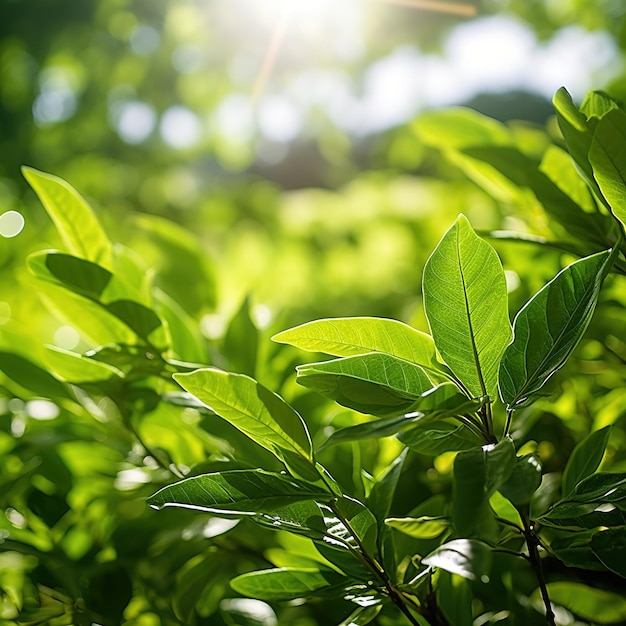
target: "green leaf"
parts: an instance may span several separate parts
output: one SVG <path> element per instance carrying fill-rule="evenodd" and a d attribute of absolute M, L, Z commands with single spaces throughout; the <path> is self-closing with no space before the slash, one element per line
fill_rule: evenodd
<path fill-rule="evenodd" d="M 626 618 L 626 598 L 621 594 L 617 594 L 601 589 L 590 587 L 581 583 L 571 582 L 552 582 L 547 584 L 547 591 L 552 603 L 563 606 L 578 617 L 596 624 L 608 624 L 623 623 Z M 537 604 L 540 600 L 538 590 L 533 596 L 537 598 Z"/>
<path fill-rule="evenodd" d="M 336 591 L 337 595 L 341 594 L 348 582 L 344 576 L 335 572 L 312 569 L 281 568 L 252 572 L 241 575 L 231 580 L 231 587 L 237 592 L 243 595 L 267 601 L 282 601 L 321 595 L 325 596 L 331 591 Z"/>
<path fill-rule="evenodd" d="M 474 449 L 461 452 L 455 457 L 454 466 L 453 500 L 452 519 L 455 527 L 460 535 L 468 535 L 473 531 L 479 519 L 481 510 L 486 502 L 494 492 L 502 487 L 510 477 L 515 467 L 517 459 L 513 442 L 509 437 L 494 445 L 490 444 L 478 449 Z"/>
<path fill-rule="evenodd" d="M 175 507 L 192 509 L 219 514 L 256 515 L 261 512 L 267 512 L 300 500 L 317 499 L 323 500 L 331 498 L 327 492 L 306 482 L 280 474 L 273 473 L 262 470 L 232 470 L 200 475 L 185 479 L 161 489 L 147 499 L 148 504 L 154 508 Z"/>
<path fill-rule="evenodd" d="M 71 399 L 72 397 L 67 387 L 50 373 L 28 359 L 14 352 L 0 351 L 0 370 L 9 378 L 25 389 L 35 393 L 35 395 L 47 398 L 58 398 Z"/>
<path fill-rule="evenodd" d="M 94 263 L 81 258 L 62 253 L 50 252 L 37 252 L 28 257 L 28 267 L 34 275 L 43 280 L 61 285 L 78 294 L 94 300 L 99 300 L 113 276 L 109 271 Z"/>
<path fill-rule="evenodd" d="M 441 535 L 449 526 L 449 520 L 444 517 L 423 516 L 418 518 L 412 518 L 408 517 L 402 518 L 389 518 L 385 519 L 385 524 L 404 534 L 417 539 L 432 539 Z"/>
<path fill-rule="evenodd" d="M 145 340 L 158 328 L 161 327 L 161 321 L 157 314 L 151 309 L 137 302 L 130 300 L 117 300 L 106 304 L 106 309 L 123 322 L 139 337 Z"/>
<path fill-rule="evenodd" d="M 72 254 L 93 262 L 106 268 L 111 268 L 112 250 L 110 242 L 92 210 L 86 202 L 74 188 L 65 181 L 53 175 L 42 172 L 30 167 L 22 167 L 22 173 L 39 198 L 50 217 L 53 221 L 65 245 Z"/>
<path fill-rule="evenodd" d="M 603 530 L 593 535 L 591 539 L 591 548 L 595 556 L 609 569 L 622 577 L 626 578 L 626 525 L 618 528 Z"/>
<path fill-rule="evenodd" d="M 297 366 L 297 382 L 322 394 L 343 405 L 361 412 L 381 416 L 403 413 L 408 410 L 416 399 L 434 385 L 423 369 L 411 363 L 386 354 L 378 353 L 371 353 L 363 355 L 341 358 L 330 361 Z"/>
<path fill-rule="evenodd" d="M 607 267 L 610 252 L 603 252 L 579 260 L 566 267 L 529 300 L 514 319 L 514 340 L 506 350 L 500 366 L 499 386 L 502 399 L 510 410 L 520 408 L 535 401 L 540 390 L 554 373 L 561 368 L 582 337 L 593 315 Z"/>
<path fill-rule="evenodd" d="M 370 317 L 323 319 L 310 322 L 284 331 L 271 338 L 277 342 L 289 344 L 304 350 L 329 354 L 335 356 L 345 357 L 365 354 L 371 352 L 378 352 L 391 355 L 418 365 L 442 378 L 441 365 L 437 362 L 434 343 L 430 336 L 396 320 Z"/>
<path fill-rule="evenodd" d="M 591 433 L 575 447 L 565 467 L 563 474 L 563 495 L 566 496 L 572 492 L 578 483 L 592 474 L 598 469 L 604 455 L 608 441 L 611 428 L 607 427 Z"/>
<path fill-rule="evenodd" d="M 444 452 L 451 451 L 467 450 L 481 445 L 481 439 L 464 425 L 456 425 L 444 420 L 427 420 L 427 428 L 417 427 L 399 434 L 398 438 L 402 443 L 420 454 L 436 456 Z"/>
<path fill-rule="evenodd" d="M 59 348 L 55 346 L 46 346 L 46 352 L 44 355 L 45 362 L 51 371 L 66 381 L 76 384 L 81 383 L 107 380 L 112 377 L 121 378 L 125 375 L 120 369 L 105 363 L 96 361 L 79 354 Z"/>
<path fill-rule="evenodd" d="M 365 606 L 359 607 L 344 620 L 337 626 L 365 626 L 375 619 L 382 609 L 382 604 L 371 606 Z"/>
<path fill-rule="evenodd" d="M 458 387 L 452 383 L 442 383 L 423 394 L 408 407 L 406 415 L 394 416 L 343 428 L 332 433 L 319 449 L 319 451 L 331 445 L 341 442 L 375 438 L 380 438 L 398 434 L 412 428 L 423 428 L 429 423 L 438 418 L 453 416 L 475 411 L 480 407 L 480 403 L 469 399 L 459 391 Z"/>
<path fill-rule="evenodd" d="M 599 531 L 594 530 L 590 531 L 579 531 L 575 533 L 568 532 L 554 538 L 550 543 L 550 551 L 553 553 L 567 566 L 598 571 L 606 571 L 605 567 L 591 549 L 591 542 L 593 538 Z"/>
<path fill-rule="evenodd" d="M 184 389 L 192 394 L 211 409 L 254 441 L 274 454 L 298 475 L 312 478 L 315 473 L 313 462 L 311 443 L 308 431 L 301 417 L 281 398 L 248 376 L 228 373 L 212 368 L 205 368 L 188 373 L 174 374 L 173 377 Z"/>
<path fill-rule="evenodd" d="M 385 470 L 373 485 L 367 499 L 367 506 L 373 513 L 379 524 L 382 524 L 389 513 L 398 482 L 408 453 L 406 448 Z"/>
<path fill-rule="evenodd" d="M 461 215 L 444 236 L 426 263 L 423 284 L 425 310 L 436 346 L 443 359 L 473 397 L 494 396 L 496 391 L 498 366 L 502 355 L 511 338 L 511 330 L 508 318 L 506 283 L 502 266 L 494 249 L 476 235 L 465 217 Z"/>
<path fill-rule="evenodd" d="M 422 559 L 422 564 L 436 567 L 470 580 L 485 580 L 489 572 L 491 561 L 491 551 L 486 545 L 478 541 L 469 539 L 456 539 L 444 544 Z"/>
<path fill-rule="evenodd" d="M 581 113 L 585 115 L 589 119 L 594 117 L 600 119 L 601 119 L 613 110 L 619 110 L 619 106 L 618 103 L 603 91 L 591 91 L 586 94 L 581 103 L 580 108 Z"/>
<path fill-rule="evenodd" d="M 223 352 L 228 358 L 228 369 L 234 371 L 251 376 L 255 376 L 258 349 L 259 333 L 250 315 L 250 302 L 247 296 L 241 306 L 230 321 L 223 340 Z"/>
<path fill-rule="evenodd" d="M 568 494 L 567 500 L 578 502 L 597 502 L 602 501 L 615 502 L 626 498 L 626 472 L 601 472 L 592 474 L 577 484 L 573 491 Z"/>
<path fill-rule="evenodd" d="M 529 454 L 521 457 L 517 457 L 514 469 L 512 473 L 506 481 L 500 488 L 500 492 L 513 503 L 516 505 L 522 505 L 529 504 L 532 496 L 538 488 L 541 482 L 542 474 L 542 467 L 539 458 L 533 454 Z"/>
<path fill-rule="evenodd" d="M 618 109 L 610 111 L 598 122 L 589 153 L 589 159 L 593 171 L 593 175 L 598 184 L 602 194 L 610 204 L 612 212 L 622 224 L 626 226 L 626 157 L 623 150 L 624 143 L 626 139 L 626 113 Z"/>

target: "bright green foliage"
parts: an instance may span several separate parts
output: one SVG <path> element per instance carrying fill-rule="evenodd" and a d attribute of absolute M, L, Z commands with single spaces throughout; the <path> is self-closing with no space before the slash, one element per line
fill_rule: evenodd
<path fill-rule="evenodd" d="M 591 94 L 579 109 L 563 90 L 554 99 L 567 151 L 551 145 L 547 134 L 507 126 L 466 110 L 427 113 L 412 129 L 497 198 L 506 200 L 533 233 L 477 233 L 462 213 L 438 242 L 430 241 L 423 276 L 423 307 L 413 312 L 410 324 L 381 317 L 328 317 L 273 334 L 279 348 L 266 338 L 310 310 L 294 307 L 259 331 L 255 293 L 238 295 L 230 317 L 215 306 L 215 277 L 192 234 L 145 215 L 132 223 L 172 257 L 149 269 L 141 252 L 111 243 L 84 200 L 62 180 L 27 168 L 24 173 L 55 223 L 65 250 L 36 250 L 27 258 L 28 284 L 60 322 L 41 316 L 31 330 L 0 322 L 0 459 L 2 495 L 0 526 L 0 618 L 12 624 L 60 623 L 195 626 L 275 626 L 290 623 L 399 626 L 466 626 L 504 621 L 531 626 L 556 625 L 549 600 L 589 623 L 618 623 L 626 618 L 619 590 L 626 576 L 626 488 L 623 416 L 625 350 L 623 204 L 622 108 L 605 94 Z M 71 348 L 47 344 L 61 322 L 79 334 Z M 298 349 L 334 357 L 294 367 Z M 530 253 L 511 253 L 523 240 Z M 518 311 L 511 329 L 508 308 Z M 540 561 L 551 556 L 545 576 Z M 502 259 L 510 277 L 508 294 Z M 141 251 L 155 251 L 143 240 Z"/>
<path fill-rule="evenodd" d="M 501 396 L 509 409 L 518 409 L 537 400 L 540 391 L 552 375 L 564 364 L 582 337 L 594 312 L 610 256 L 607 251 L 577 261 L 563 270 L 531 299 L 518 314 L 514 321 L 515 341 L 507 348 L 502 360 L 499 379 Z"/>
<path fill-rule="evenodd" d="M 433 337 L 440 355 L 472 397 L 495 396 L 499 361 L 511 337 L 508 315 L 506 287 L 503 269 L 495 251 L 490 245 L 477 237 L 466 218 L 461 216 L 445 235 L 429 259 L 424 270 L 424 305 Z"/>

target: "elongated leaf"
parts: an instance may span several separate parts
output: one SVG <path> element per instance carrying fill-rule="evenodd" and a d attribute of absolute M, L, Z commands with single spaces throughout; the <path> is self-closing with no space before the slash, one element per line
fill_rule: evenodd
<path fill-rule="evenodd" d="M 578 617 L 596 624 L 612 624 L 623 623 L 626 619 L 626 598 L 622 595 L 599 589 L 575 582 L 552 582 L 547 584 L 548 595 L 553 603 L 560 605 L 571 611 Z M 538 591 L 534 596 L 539 604 L 540 600 Z"/>
<path fill-rule="evenodd" d="M 130 300 L 117 300 L 106 304 L 106 309 L 121 320 L 140 337 L 147 340 L 150 335 L 162 325 L 161 321 L 156 313 L 151 309 L 137 302 Z"/>
<path fill-rule="evenodd" d="M 111 244 L 101 226 L 90 207 L 75 189 L 65 181 L 55 176 L 42 172 L 30 167 L 22 167 L 22 173 L 36 193 L 54 223 L 70 253 L 98 264 L 108 269 L 111 265 L 112 249 Z"/>
<path fill-rule="evenodd" d="M 337 626 L 364 626 L 373 621 L 382 609 L 382 604 L 371 606 L 363 606 L 358 608 L 354 611 L 344 620 Z"/>
<path fill-rule="evenodd" d="M 407 408 L 407 413 L 399 416 L 394 416 L 343 428 L 332 433 L 319 449 L 320 450 L 340 442 L 386 437 L 398 434 L 415 427 L 424 428 L 433 420 L 475 411 L 479 408 L 480 402 L 468 399 L 454 383 L 443 383 L 425 392 Z"/>
<path fill-rule="evenodd" d="M 575 533 L 567 532 L 553 539 L 550 543 L 550 551 L 556 555 L 562 562 L 569 566 L 598 571 L 606 571 L 606 568 L 594 553 L 591 548 L 591 542 L 594 536 L 601 531 L 595 530 L 589 531 L 579 531 Z"/>
<path fill-rule="evenodd" d="M 60 381 L 47 371 L 28 359 L 16 353 L 7 351 L 0 351 L 0 370 L 9 378 L 24 388 L 35 393 L 36 396 L 40 396 L 48 398 L 60 398 L 67 399 L 72 397 L 64 383 Z"/>
<path fill-rule="evenodd" d="M 412 518 L 408 517 L 402 518 L 386 518 L 385 524 L 404 534 L 417 539 L 431 539 L 440 536 L 449 526 L 449 520 L 444 517 L 423 516 L 418 518 Z"/>
<path fill-rule="evenodd" d="M 151 506 L 158 509 L 169 507 L 187 508 L 221 514 L 253 515 L 286 506 L 293 502 L 310 499 L 326 500 L 330 498 L 327 492 L 308 483 L 283 475 L 260 470 L 232 470 L 223 472 L 205 474 L 188 478 L 163 488 L 150 497 L 147 502 Z"/>
<path fill-rule="evenodd" d="M 75 384 L 83 382 L 103 381 L 112 377 L 119 378 L 123 377 L 123 372 L 117 368 L 102 362 L 99 362 L 79 354 L 59 348 L 55 346 L 46 346 L 46 352 L 44 355 L 44 359 L 50 370 L 60 377 L 64 380 Z"/>
<path fill-rule="evenodd" d="M 301 417 L 281 398 L 246 375 L 232 374 L 212 368 L 207 368 L 188 373 L 174 374 L 173 378 L 187 391 L 192 394 L 211 409 L 254 441 L 274 454 L 299 475 L 306 473 L 312 480 L 314 473 L 311 443 L 308 431 Z"/>
<path fill-rule="evenodd" d="M 611 206 L 612 212 L 620 221 L 622 225 L 626 225 L 626 155 L 624 155 L 623 147 L 626 140 L 626 113 L 618 109 L 609 111 L 598 123 L 589 152 L 589 157 L 594 177 L 598 184 L 603 195 Z"/>
<path fill-rule="evenodd" d="M 395 493 L 397 485 L 401 475 L 403 466 L 407 456 L 408 451 L 406 448 L 386 469 L 373 485 L 367 500 L 367 504 L 369 508 L 373 513 L 379 524 L 382 524 L 389 513 Z"/>
<path fill-rule="evenodd" d="M 323 319 L 310 322 L 279 333 L 272 338 L 275 341 L 292 345 L 304 350 L 344 357 L 353 356 L 374 352 L 388 354 L 421 366 L 430 372 L 442 376 L 441 365 L 437 362 L 434 343 L 430 336 L 399 321 L 390 319 L 370 317 Z"/>
<path fill-rule="evenodd" d="M 342 575 L 329 570 L 323 571 L 312 569 L 281 568 L 252 572 L 241 575 L 231 580 L 231 587 L 237 592 L 250 597 L 268 601 L 282 601 L 319 595 L 326 595 L 334 590 L 339 596 L 349 581 Z"/>
<path fill-rule="evenodd" d="M 466 450 L 480 446 L 483 442 L 473 432 L 463 425 L 457 425 L 445 420 L 429 420 L 422 429 L 418 420 L 417 427 L 408 430 L 399 434 L 398 438 L 404 445 L 421 454 L 436 456 L 444 452 Z"/>
<path fill-rule="evenodd" d="M 549 378 L 563 365 L 582 337 L 593 315 L 610 256 L 609 252 L 603 252 L 579 260 L 566 267 L 551 281 L 542 288 L 519 312 L 514 321 L 514 340 L 506 350 L 500 366 L 499 386 L 502 399 L 510 409 L 517 409 L 532 403 Z"/>
<path fill-rule="evenodd" d="M 238 311 L 234 315 L 230 321 L 223 340 L 223 352 L 228 358 L 229 370 L 251 376 L 255 376 L 259 338 L 259 332 L 250 315 L 250 299 L 246 297 Z"/>
<path fill-rule="evenodd" d="M 482 509 L 489 498 L 494 492 L 504 485 L 511 475 L 516 465 L 515 447 L 511 439 L 507 438 L 494 445 L 490 444 L 481 448 L 460 452 L 456 457 L 454 463 L 453 508 L 453 522 L 459 534 L 464 535 L 470 534 L 475 527 Z"/>
<path fill-rule="evenodd" d="M 591 541 L 591 548 L 595 556 L 610 570 L 626 579 L 626 525 L 618 528 L 603 530 L 593 535 Z"/>
<path fill-rule="evenodd" d="M 465 217 L 461 215 L 452 227 L 448 230 L 427 262 L 424 271 L 424 307 L 435 343 L 440 354 L 457 377 L 474 397 L 495 396 L 498 366 L 502 355 L 511 338 L 511 329 L 509 324 L 506 286 L 503 269 L 495 251 L 491 246 L 476 235 Z"/>
<path fill-rule="evenodd" d="M 566 496 L 572 492 L 578 483 L 595 472 L 601 463 L 607 445 L 610 432 L 610 425 L 600 430 L 593 432 L 589 435 L 575 447 L 567 463 L 563 473 L 563 495 Z"/>
<path fill-rule="evenodd" d="M 460 539 L 455 539 L 439 547 L 422 560 L 423 564 L 437 567 L 470 580 L 484 580 L 489 572 L 491 561 L 491 551 L 486 545 L 476 540 Z"/>
<path fill-rule="evenodd" d="M 566 499 L 575 502 L 597 502 L 602 501 L 615 502 L 626 498 L 626 472 L 600 472 L 589 476 L 577 484 L 575 488 L 568 494 Z"/>
<path fill-rule="evenodd" d="M 386 354 L 371 353 L 364 355 L 341 358 L 330 361 L 297 366 L 297 382 L 322 394 L 343 405 L 361 412 L 381 416 L 406 412 L 418 398 L 433 385 L 423 369 L 411 363 Z"/>

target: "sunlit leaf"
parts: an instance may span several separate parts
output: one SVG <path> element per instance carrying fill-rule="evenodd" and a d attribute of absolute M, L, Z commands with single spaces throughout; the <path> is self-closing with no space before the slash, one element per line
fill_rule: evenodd
<path fill-rule="evenodd" d="M 626 599 L 623 595 L 592 587 L 576 582 L 564 582 L 551 582 L 547 584 L 547 589 L 551 602 L 564 607 L 573 613 L 578 617 L 596 624 L 609 624 L 622 623 L 626 618 Z M 539 600 L 537 591 L 535 597 Z"/>
<path fill-rule="evenodd" d="M 422 564 L 436 567 L 470 580 L 487 580 L 491 562 L 491 551 L 486 545 L 476 540 L 456 539 L 444 544 L 422 559 Z"/>
<path fill-rule="evenodd" d="M 228 357 L 228 369 L 235 372 L 255 376 L 259 337 L 259 332 L 250 315 L 250 300 L 246 297 L 230 321 L 223 340 L 223 353 Z"/>
<path fill-rule="evenodd" d="M 599 466 L 601 462 L 605 452 L 610 432 L 610 425 L 600 430 L 593 432 L 589 435 L 575 447 L 571 454 L 563 472 L 563 495 L 566 496 L 572 492 L 578 483 L 595 472 Z"/>
<path fill-rule="evenodd" d="M 123 372 L 115 367 L 105 363 L 96 361 L 79 354 L 53 346 L 47 346 L 46 352 L 44 356 L 45 361 L 50 369 L 57 375 L 69 382 L 76 383 L 105 380 L 112 377 L 118 378 L 123 377 Z"/>
<path fill-rule="evenodd" d="M 7 351 L 0 351 L 0 369 L 5 375 L 25 389 L 33 392 L 36 396 L 40 396 L 48 398 L 73 398 L 65 384 L 59 380 L 49 372 L 30 360 L 16 353 Z"/>
<path fill-rule="evenodd" d="M 174 374 L 174 378 L 184 389 L 192 394 L 211 409 L 257 443 L 271 452 L 293 469 L 299 474 L 306 472 L 310 477 L 313 472 L 311 440 L 303 420 L 284 400 L 251 378 L 244 375 L 234 374 L 211 368 L 207 368 L 188 373 Z"/>
<path fill-rule="evenodd" d="M 389 518 L 385 519 L 385 524 L 404 534 L 417 539 L 431 539 L 440 536 L 449 526 L 449 519 L 442 517 L 423 516 L 418 518 L 412 518 L 408 517 L 402 518 Z"/>
<path fill-rule="evenodd" d="M 510 409 L 520 408 L 533 402 L 549 378 L 563 365 L 582 337 L 592 317 L 607 268 L 609 252 L 603 252 L 579 260 L 566 267 L 551 281 L 542 288 L 519 312 L 514 321 L 514 340 L 506 350 L 500 366 L 499 386 L 502 399 Z"/>
<path fill-rule="evenodd" d="M 592 168 L 594 177 L 598 184 L 603 195 L 611 206 L 612 213 L 621 221 L 622 225 L 626 225 L 626 157 L 623 150 L 624 143 L 626 139 L 626 113 L 616 108 L 607 113 L 598 123 L 594 134 L 589 153 L 589 158 Z"/>
<path fill-rule="evenodd" d="M 340 574 L 329 570 L 322 571 L 313 569 L 281 568 L 256 571 L 241 575 L 231 580 L 231 585 L 234 590 L 243 595 L 267 601 L 282 601 L 319 595 L 340 595 L 348 583 L 347 579 Z"/>
<path fill-rule="evenodd" d="M 340 623 L 336 626 L 365 626 L 375 619 L 382 609 L 382 605 L 378 604 L 373 606 L 367 606 L 359 607 Z"/>
<path fill-rule="evenodd" d="M 378 477 L 371 489 L 367 500 L 367 504 L 369 508 L 374 514 L 379 524 L 382 524 L 389 513 L 398 482 L 409 450 L 405 449 L 385 470 L 382 475 Z"/>
<path fill-rule="evenodd" d="M 435 343 L 441 356 L 473 397 L 496 396 L 497 372 L 500 359 L 511 338 L 511 330 L 508 318 L 508 304 L 504 272 L 495 250 L 476 235 L 465 217 L 461 216 L 446 233 L 426 263 L 423 284 L 425 310 Z"/>
<path fill-rule="evenodd" d="M 100 265 L 106 268 L 111 268 L 112 247 L 109 240 L 90 207 L 75 189 L 65 181 L 55 176 L 42 172 L 30 167 L 22 167 L 22 173 L 36 193 L 54 223 L 70 253 Z"/>
<path fill-rule="evenodd" d="M 481 439 L 464 425 L 456 425 L 446 420 L 429 420 L 424 429 L 419 426 L 398 434 L 398 438 L 404 445 L 421 454 L 436 456 L 444 452 L 466 450 L 478 447 L 483 443 Z"/>
<path fill-rule="evenodd" d="M 148 498 L 148 504 L 155 508 L 174 507 L 187 508 L 219 514 L 255 515 L 263 511 L 270 511 L 301 500 L 314 499 L 326 500 L 330 497 L 326 491 L 300 480 L 280 474 L 276 474 L 260 470 L 233 470 L 190 477 L 163 488 Z"/>
<path fill-rule="evenodd" d="M 290 344 L 304 350 L 344 357 L 360 355 L 372 352 L 381 352 L 416 364 L 441 377 L 441 366 L 437 363 L 434 344 L 430 336 L 399 321 L 390 319 L 370 317 L 355 317 L 353 318 L 337 318 L 316 320 L 279 333 L 273 337 L 274 341 Z"/>
<path fill-rule="evenodd" d="M 361 412 L 381 416 L 405 412 L 424 392 L 434 386 L 422 368 L 401 359 L 380 353 L 371 353 L 358 356 L 346 357 L 324 362 L 297 366 L 297 382 L 337 401 L 338 403 Z"/>

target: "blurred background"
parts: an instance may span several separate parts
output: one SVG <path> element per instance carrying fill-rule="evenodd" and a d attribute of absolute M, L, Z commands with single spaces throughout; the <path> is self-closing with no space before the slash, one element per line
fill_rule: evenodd
<path fill-rule="evenodd" d="M 432 11 L 395 0 L 82 0 L 75 2 L 0 0 L 0 213 L 12 212 L 0 234 L 0 270 L 18 265 L 31 246 L 51 238 L 46 217 L 21 177 L 19 167 L 26 164 L 65 178 L 92 202 L 108 230 L 151 260 L 150 234 L 136 224 L 134 212 L 165 217 L 191 229 L 218 268 L 218 283 L 198 294 L 198 268 L 190 268 L 188 301 L 194 312 L 214 314 L 213 305 L 232 309 L 249 290 L 262 316 L 285 306 L 306 309 L 308 314 L 389 313 L 412 307 L 410 295 L 418 292 L 421 267 L 431 245 L 460 210 L 473 214 L 479 227 L 498 227 L 502 210 L 459 176 L 456 187 L 447 186 L 443 200 L 438 182 L 442 167 L 415 134 L 411 121 L 423 110 L 462 104 L 503 120 L 518 119 L 543 126 L 553 111 L 549 100 L 561 84 L 579 101 L 587 90 L 608 88 L 614 97 L 625 92 L 626 13 L 622 0 L 482 0 L 460 5 L 432 2 Z M 206 318 L 206 332 L 218 321 Z M 218 298 L 207 297 L 215 287 Z"/>

